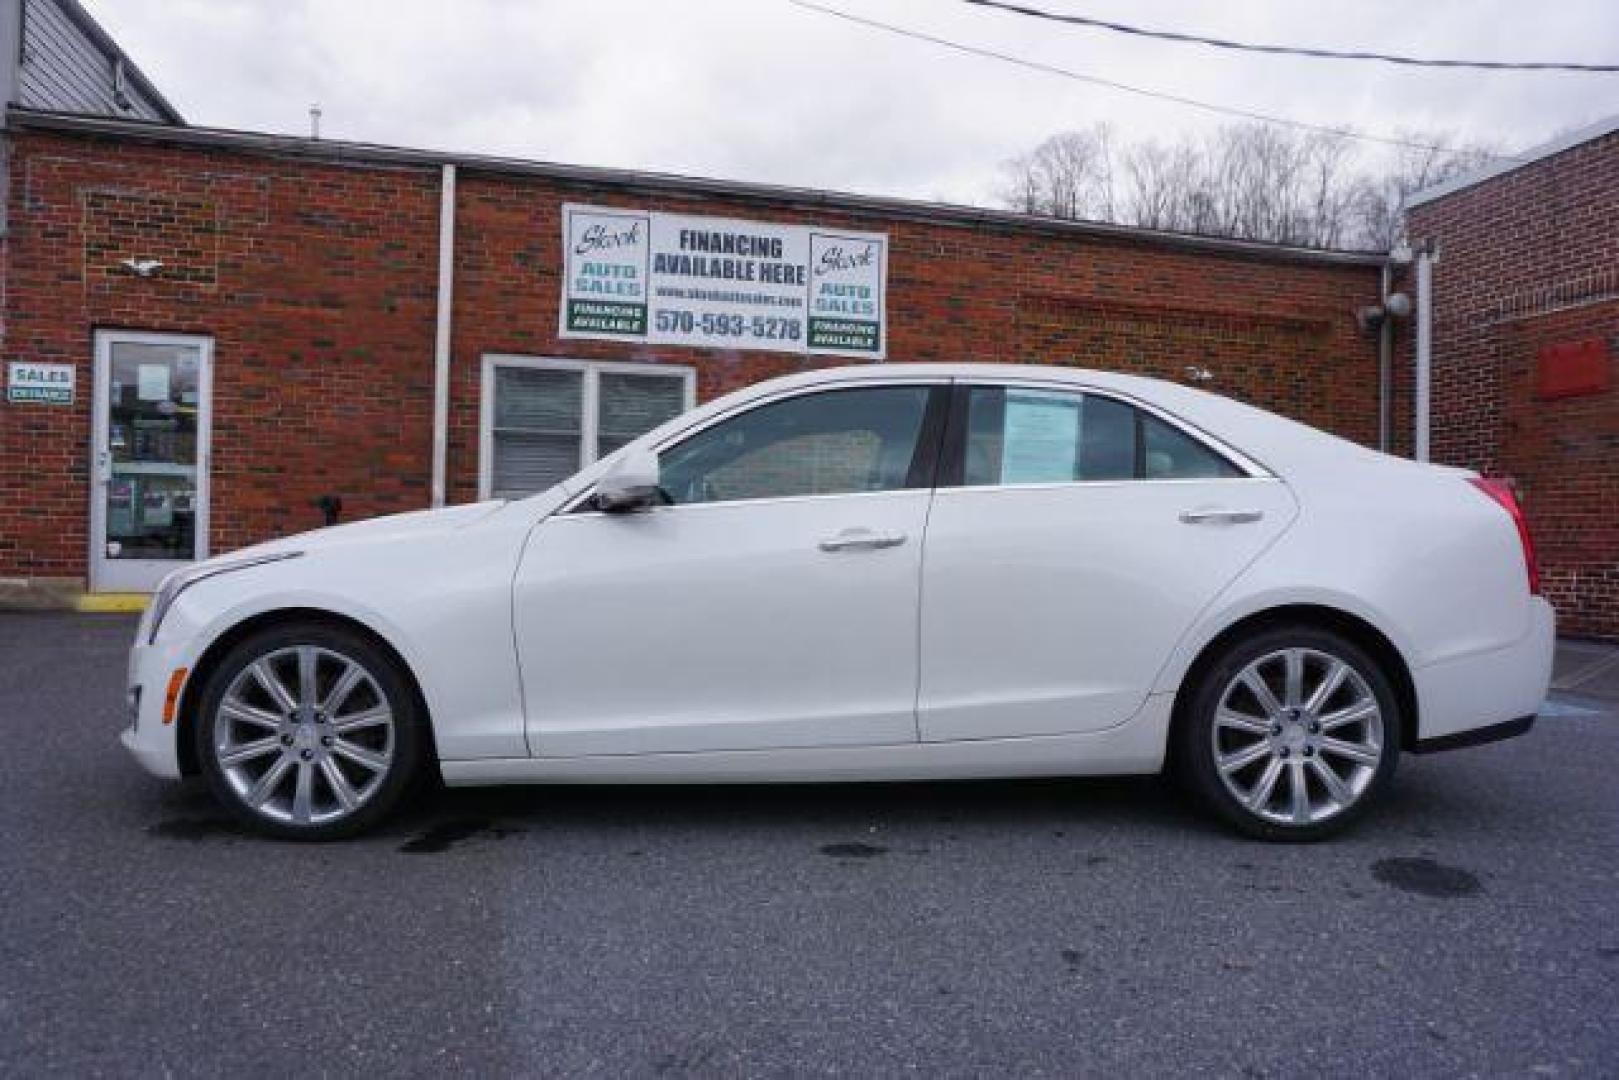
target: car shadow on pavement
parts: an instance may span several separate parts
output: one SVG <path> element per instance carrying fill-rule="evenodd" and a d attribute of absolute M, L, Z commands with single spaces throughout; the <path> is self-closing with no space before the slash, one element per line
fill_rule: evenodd
<path fill-rule="evenodd" d="M 1125 778 L 721 785 L 521 786 L 478 788 L 442 788 L 426 792 L 400 820 L 414 824 L 447 816 L 478 816 L 561 825 L 620 824 L 683 826 L 795 823 L 845 824 L 877 818 L 896 824 L 958 820 L 1002 824 L 1054 824 L 1108 819 L 1183 824 L 1191 815 L 1172 786 L 1156 776 Z"/>
<path fill-rule="evenodd" d="M 1162 777 L 1141 777 L 792 784 L 658 785 L 538 785 L 456 788 L 428 784 L 382 826 L 359 842 L 401 843 L 410 851 L 439 851 L 473 836 L 500 836 L 541 831 L 616 828 L 648 830 L 815 828 L 841 833 L 878 827 L 1013 827 L 1027 830 L 1104 827 L 1146 831 L 1220 831 Z M 146 830 L 153 835 L 182 840 L 251 835 L 226 815 L 200 781 L 193 779 L 166 788 L 158 797 L 159 819 Z"/>
<path fill-rule="evenodd" d="M 781 829 L 784 833 L 808 827 L 840 836 L 907 828 L 926 830 L 1011 830 L 1017 834 L 1111 832 L 1146 838 L 1170 833 L 1205 838 L 1241 839 L 1200 808 L 1165 776 L 844 783 L 680 785 L 531 785 L 455 788 L 427 784 L 382 826 L 352 842 L 397 846 L 405 852 L 441 852 L 471 840 L 501 839 L 519 834 L 566 833 L 607 829 L 634 829 L 641 833 Z M 1418 838 L 1490 828 L 1498 814 L 1510 816 L 1510 800 L 1497 803 L 1475 786 L 1404 775 L 1351 833 Z M 200 780 L 168 786 L 158 797 L 158 820 L 146 828 L 154 836 L 191 841 L 252 836 L 219 807 Z"/>

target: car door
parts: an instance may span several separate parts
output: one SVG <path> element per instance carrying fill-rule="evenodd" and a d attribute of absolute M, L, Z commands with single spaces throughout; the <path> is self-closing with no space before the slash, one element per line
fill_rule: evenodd
<path fill-rule="evenodd" d="M 531 752 L 544 757 L 914 743 L 918 670 L 917 619 L 922 541 L 949 388 L 935 380 L 819 387 L 746 406 L 658 449 L 660 483 L 671 504 L 634 513 L 601 513 L 585 505 L 542 521 L 530 538 L 515 579 L 514 612 Z"/>
<path fill-rule="evenodd" d="M 1297 510 L 1284 484 L 1155 411 L 1113 396 L 1034 385 L 959 385 L 924 552 L 918 728 L 924 742 L 1096 731 L 1121 723 L 1137 712 L 1175 643 L 1205 606 L 1285 528 Z"/>

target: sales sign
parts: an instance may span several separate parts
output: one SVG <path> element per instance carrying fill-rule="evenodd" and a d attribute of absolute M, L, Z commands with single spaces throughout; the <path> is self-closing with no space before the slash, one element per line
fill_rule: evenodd
<path fill-rule="evenodd" d="M 70 364 L 11 362 L 8 366 L 7 403 L 36 403 L 69 405 L 73 404 L 75 383 L 74 366 Z"/>
<path fill-rule="evenodd" d="M 713 348 L 756 349 L 883 359 L 886 353 L 887 236 L 882 234 L 619 209 L 566 205 L 563 213 L 564 279 L 559 336 Z"/>

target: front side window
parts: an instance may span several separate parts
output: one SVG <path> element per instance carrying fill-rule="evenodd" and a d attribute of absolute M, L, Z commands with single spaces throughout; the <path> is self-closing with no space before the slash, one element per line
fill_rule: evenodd
<path fill-rule="evenodd" d="M 491 357 L 488 363 L 485 446 L 486 476 L 484 495 L 499 498 L 516 498 L 543 491 L 692 406 L 692 381 L 689 369 L 647 365 L 641 370 L 573 362 Z"/>
<path fill-rule="evenodd" d="M 709 427 L 660 455 L 660 483 L 674 504 L 683 504 L 896 490 L 910 486 L 930 391 L 926 385 L 836 390 L 810 393 L 760 406 Z"/>
<path fill-rule="evenodd" d="M 1008 485 L 1122 480 L 1238 477 L 1244 474 L 1224 458 L 1171 425 L 1124 402 L 1103 396 L 1070 392 L 1004 387 L 973 387 L 968 390 L 961 479 L 966 486 Z"/>

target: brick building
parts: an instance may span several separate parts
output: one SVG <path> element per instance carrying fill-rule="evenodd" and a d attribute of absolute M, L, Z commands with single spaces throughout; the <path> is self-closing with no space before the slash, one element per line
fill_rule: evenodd
<path fill-rule="evenodd" d="M 1408 211 L 1407 226 L 1413 248 L 1432 251 L 1431 459 L 1512 477 L 1521 489 L 1536 537 L 1545 591 L 1558 609 L 1561 631 L 1619 639 L 1619 297 L 1619 116 L 1521 155 L 1517 161 L 1419 193 Z M 1413 334 L 1400 351 L 1402 386 L 1414 379 L 1415 346 Z"/>
<path fill-rule="evenodd" d="M 1410 444 L 1412 356 L 1404 329 L 1383 338 L 1362 317 L 1382 300 L 1383 255 L 1309 250 L 879 198 L 189 127 L 72 0 L 0 0 L 0 31 L 22 39 L 0 84 L 6 94 L 0 344 L 8 391 L 0 410 L 0 603 L 57 604 L 85 592 L 143 591 L 177 562 L 320 525 L 336 499 L 344 520 L 538 489 L 679 409 L 761 378 L 825 364 L 934 360 L 1019 361 L 1120 369 L 1197 382 L 1368 444 Z M 1528 246 L 1558 228 L 1597 237 L 1579 259 L 1539 273 L 1494 252 L 1482 207 L 1498 185 L 1527 186 L 1542 164 L 1426 198 L 1412 220 L 1419 239 L 1435 241 L 1434 456 L 1518 475 L 1538 516 L 1553 594 L 1582 632 L 1614 634 L 1613 397 L 1535 397 L 1525 365 L 1545 344 L 1612 336 L 1613 306 L 1602 301 L 1546 311 L 1509 307 L 1486 345 L 1468 327 L 1479 304 L 1518 304 L 1524 291 L 1613 265 L 1613 139 L 1599 140 L 1607 203 L 1570 189 L 1598 182 L 1585 148 L 1546 158 L 1556 215 L 1524 220 Z M 574 214 L 607 231 L 615 218 L 694 243 L 806 246 L 846 236 L 881 252 L 862 295 L 876 296 L 868 336 L 807 337 L 681 335 L 677 310 L 656 318 L 616 303 L 610 274 L 600 301 L 567 299 L 583 277 L 571 259 Z M 729 296 L 784 288 L 713 281 Z M 1591 465 L 1572 477 L 1558 471 L 1569 455 Z M 579 333 L 594 320 L 629 332 Z"/>
<path fill-rule="evenodd" d="M 881 239 L 886 249 L 881 360 L 1038 361 L 1189 377 L 1367 443 L 1378 438 L 1377 339 L 1357 326 L 1356 310 L 1378 301 L 1380 259 L 1366 254 L 1310 251 L 871 198 L 240 133 L 13 107 L 7 116 L 8 228 L 4 249 L 4 360 L 65 377 L 71 401 L 14 400 L 0 406 L 0 578 L 13 602 L 58 598 L 84 590 L 147 589 L 167 565 L 321 524 L 320 497 L 339 497 L 346 519 L 536 489 L 676 410 L 764 377 L 852 360 L 820 351 L 596 340 L 562 335 L 564 207 L 578 205 L 722 220 L 756 233 L 792 225 Z M 437 372 L 444 375 L 443 417 L 435 418 Z"/>

